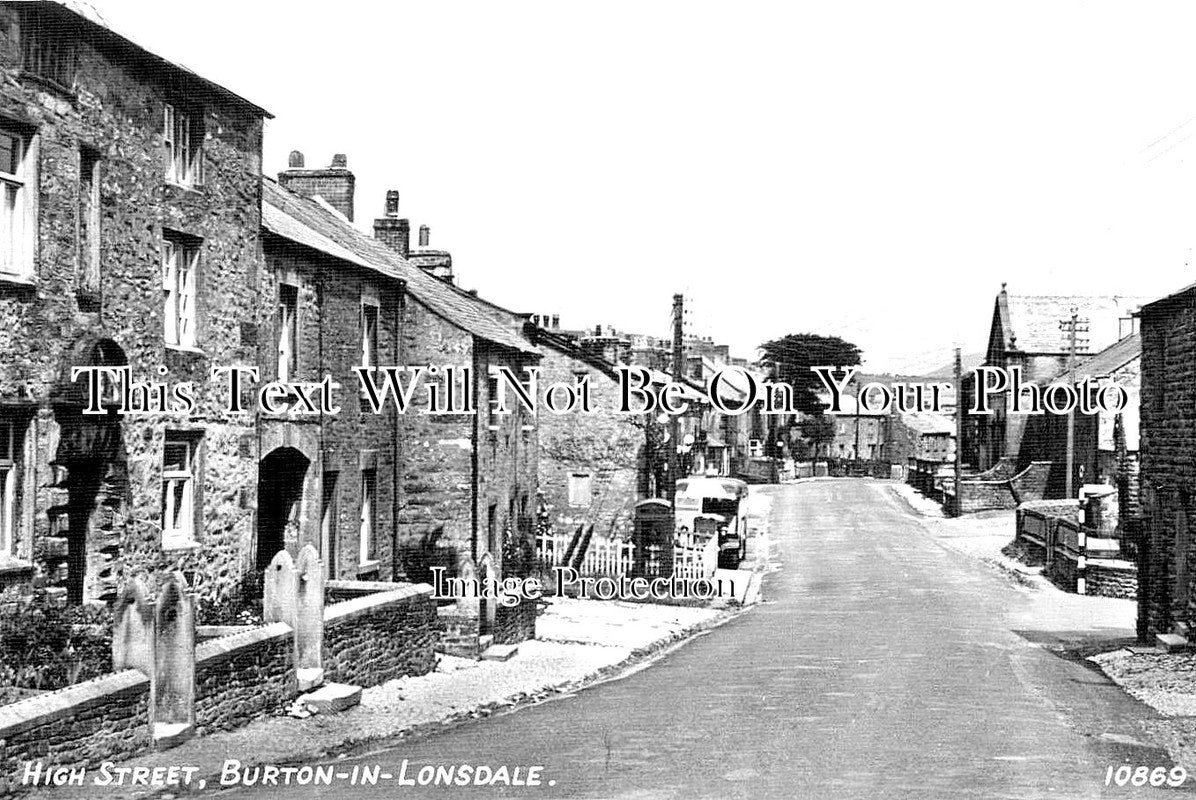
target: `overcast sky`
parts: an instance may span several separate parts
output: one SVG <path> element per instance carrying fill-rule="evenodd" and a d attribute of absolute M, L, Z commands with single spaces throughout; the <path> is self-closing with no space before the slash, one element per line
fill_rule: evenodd
<path fill-rule="evenodd" d="M 343 151 L 357 177 L 357 220 L 365 228 L 381 213 L 386 188 L 402 191 L 402 215 L 432 227 L 432 244 L 452 251 L 460 283 L 518 311 L 559 313 L 566 328 L 601 324 L 665 336 L 674 292 L 686 294 L 690 331 L 727 342 L 745 356 L 766 339 L 798 331 L 839 334 L 863 347 L 869 368 L 938 367 L 957 343 L 970 352 L 983 349 L 994 296 L 1004 280 L 1015 293 L 1163 295 L 1192 281 L 1196 223 L 1196 10 L 1191 3 L 897 3 L 521 2 L 296 2 L 94 0 L 113 28 L 257 102 L 276 115 L 266 130 L 265 170 L 277 173 L 292 148 L 304 151 L 310 168 Z"/>

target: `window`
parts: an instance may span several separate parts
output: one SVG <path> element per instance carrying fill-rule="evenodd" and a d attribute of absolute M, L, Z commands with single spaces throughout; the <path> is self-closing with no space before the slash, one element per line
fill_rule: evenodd
<path fill-rule="evenodd" d="M 16 556 L 16 533 L 17 515 L 16 502 L 18 475 L 16 455 L 20 450 L 19 431 L 14 420 L 0 421 L 0 561 Z"/>
<path fill-rule="evenodd" d="M 298 292 L 297 287 L 280 283 L 277 312 L 278 356 L 277 369 L 278 381 L 289 381 L 295 375 L 297 364 L 297 312 Z"/>
<path fill-rule="evenodd" d="M 98 292 L 100 283 L 100 208 L 99 193 L 100 159 L 94 151 L 84 149 L 80 151 L 77 219 L 77 259 L 78 289 L 90 292 Z"/>
<path fill-rule="evenodd" d="M 376 559 L 376 543 L 375 538 L 377 486 L 376 469 L 366 469 L 361 471 L 361 514 L 359 542 L 360 546 L 359 561 L 362 566 L 372 564 Z"/>
<path fill-rule="evenodd" d="M 0 246 L 0 274 L 31 278 L 33 271 L 33 241 L 35 232 L 33 203 L 35 198 L 34 183 L 31 179 L 31 161 L 28 138 L 13 130 L 0 128 Z"/>
<path fill-rule="evenodd" d="M 757 439 L 749 439 L 749 457 L 763 457 L 763 446 L 761 440 Z"/>
<path fill-rule="evenodd" d="M 195 453 L 198 442 L 195 437 L 182 433 L 167 431 L 163 452 L 162 481 L 162 549 L 192 545 L 195 541 Z"/>
<path fill-rule="evenodd" d="M 174 234 L 164 234 L 162 249 L 162 265 L 164 308 L 164 333 L 166 345 L 182 347 L 196 347 L 195 329 L 196 279 L 199 250 L 197 243 Z"/>
<path fill-rule="evenodd" d="M 201 114 L 197 111 L 191 110 L 167 103 L 164 108 L 163 127 L 163 143 L 165 166 L 165 177 L 167 181 L 184 186 L 198 185 L 202 179 L 202 152 L 200 147 L 204 134 Z"/>
<path fill-rule="evenodd" d="M 366 304 L 362 306 L 362 324 L 361 328 L 362 342 L 362 366 L 372 368 L 378 366 L 377 352 L 378 348 L 378 306 Z"/>
<path fill-rule="evenodd" d="M 68 90 L 73 87 L 75 68 L 75 52 L 73 43 L 77 34 L 69 29 L 65 22 L 34 14 L 28 14 L 22 22 L 22 36 L 24 47 L 24 68 L 26 72 Z"/>
<path fill-rule="evenodd" d="M 577 507 L 585 507 L 590 505 L 592 494 L 592 475 L 588 473 L 570 473 L 568 480 L 568 501 L 570 506 Z"/>

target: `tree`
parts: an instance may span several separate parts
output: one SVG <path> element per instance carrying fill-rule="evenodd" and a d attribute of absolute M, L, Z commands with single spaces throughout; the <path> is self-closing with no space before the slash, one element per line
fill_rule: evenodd
<path fill-rule="evenodd" d="M 776 379 L 792 386 L 794 390 L 794 403 L 797 409 L 810 415 L 819 416 L 825 407 L 817 398 L 817 393 L 826 391 L 821 381 L 811 368 L 824 366 L 841 367 L 851 367 L 861 364 L 861 351 L 857 346 L 836 336 L 825 336 L 808 333 L 792 334 L 764 343 L 760 347 L 764 355 L 762 360 L 772 362 L 776 368 Z"/>
<path fill-rule="evenodd" d="M 820 414 L 813 416 L 806 416 L 797 424 L 802 438 L 809 443 L 812 457 L 817 458 L 819 445 L 825 443 L 833 441 L 836 435 L 837 427 L 834 421 Z"/>

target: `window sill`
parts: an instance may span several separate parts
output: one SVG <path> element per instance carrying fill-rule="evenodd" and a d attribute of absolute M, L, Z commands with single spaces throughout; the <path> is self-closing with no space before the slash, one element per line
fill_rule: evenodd
<path fill-rule="evenodd" d="M 31 275 L 22 275 L 10 273 L 0 273 L 0 284 L 10 284 L 14 286 L 32 289 L 38 285 L 35 277 Z"/>
<path fill-rule="evenodd" d="M 183 552 L 193 552 L 198 551 L 202 546 L 200 542 L 189 540 L 187 541 L 170 541 L 172 542 L 163 541 L 161 547 L 162 553 Z"/>
<path fill-rule="evenodd" d="M 187 193 L 191 193 L 201 196 L 206 195 L 202 184 L 186 184 L 175 181 L 168 177 L 164 178 L 164 186 Z"/>
<path fill-rule="evenodd" d="M 206 355 L 205 351 L 195 346 L 189 346 L 169 344 L 165 344 L 166 350 L 175 352 L 192 354 L 202 356 Z"/>
<path fill-rule="evenodd" d="M 33 573 L 33 563 L 11 556 L 0 556 L 0 576 L 14 575 L 22 573 Z"/>

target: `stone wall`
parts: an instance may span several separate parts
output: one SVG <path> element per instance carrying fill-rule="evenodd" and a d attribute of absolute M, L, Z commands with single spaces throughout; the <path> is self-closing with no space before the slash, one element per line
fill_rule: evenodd
<path fill-rule="evenodd" d="M 535 601 L 523 600 L 517 605 L 510 607 L 499 604 L 496 610 L 494 627 L 492 632 L 495 644 L 512 644 L 535 638 L 535 625 L 538 608 Z"/>
<path fill-rule="evenodd" d="M 0 798 L 16 794 L 25 761 L 43 760 L 56 766 L 91 766 L 107 759 L 123 760 L 144 751 L 149 740 L 149 679 L 135 669 L 117 673 L 5 706 L 0 710 Z"/>
<path fill-rule="evenodd" d="M 1196 451 L 1196 338 L 1196 296 L 1190 290 L 1144 308 L 1141 319 L 1142 342 L 1140 452 L 1140 503 L 1146 531 L 1139 548 L 1141 590 L 1139 597 L 1139 635 L 1151 640 L 1155 634 L 1170 632 L 1173 622 L 1192 623 L 1196 618 L 1191 584 L 1196 568 L 1192 531 L 1192 499 L 1196 492 L 1196 467 L 1191 454 Z"/>
<path fill-rule="evenodd" d="M 269 625 L 202 643 L 196 647 L 196 731 L 200 734 L 235 728 L 279 708 L 296 695 L 297 687 L 293 665 L 292 628 L 282 622 Z"/>
<path fill-rule="evenodd" d="M 434 647 L 440 634 L 435 601 L 431 599 L 431 586 L 409 585 L 399 589 L 349 600 L 327 607 L 325 612 L 324 669 L 328 680 L 365 686 L 373 686 L 398 677 L 425 674 L 435 667 Z"/>

